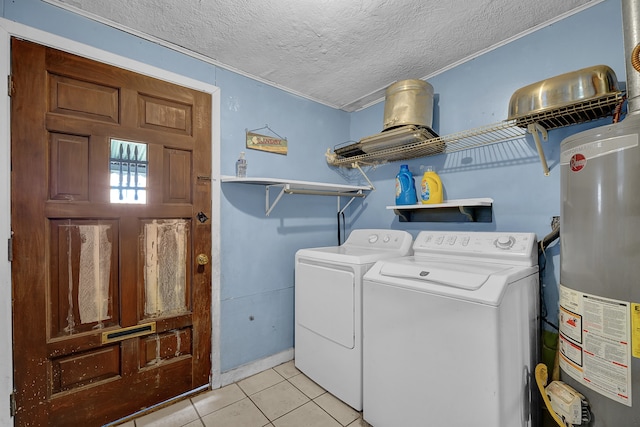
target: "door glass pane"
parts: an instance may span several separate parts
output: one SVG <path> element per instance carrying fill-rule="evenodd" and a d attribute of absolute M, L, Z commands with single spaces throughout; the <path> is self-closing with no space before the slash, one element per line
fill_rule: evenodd
<path fill-rule="evenodd" d="M 147 148 L 147 144 L 112 139 L 111 144 L 110 167 L 110 199 L 111 203 L 119 203 L 146 204 L 146 185 L 148 173 Z"/>

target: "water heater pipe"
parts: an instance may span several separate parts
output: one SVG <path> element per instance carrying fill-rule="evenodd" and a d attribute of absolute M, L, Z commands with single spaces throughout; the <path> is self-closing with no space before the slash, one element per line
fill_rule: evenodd
<path fill-rule="evenodd" d="M 629 114 L 638 113 L 640 110 L 640 72 L 634 67 L 634 63 L 638 61 L 637 57 L 640 44 L 640 1 L 636 0 L 622 0 L 622 11 L 623 31 L 626 71 L 626 89 L 628 101 L 628 110 Z"/>

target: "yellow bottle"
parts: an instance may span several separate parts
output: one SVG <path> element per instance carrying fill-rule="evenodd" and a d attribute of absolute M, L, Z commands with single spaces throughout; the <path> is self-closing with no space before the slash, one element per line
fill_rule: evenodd
<path fill-rule="evenodd" d="M 421 184 L 421 202 L 424 204 L 435 204 L 443 202 L 443 189 L 441 180 L 438 174 L 429 165 L 423 176 Z"/>

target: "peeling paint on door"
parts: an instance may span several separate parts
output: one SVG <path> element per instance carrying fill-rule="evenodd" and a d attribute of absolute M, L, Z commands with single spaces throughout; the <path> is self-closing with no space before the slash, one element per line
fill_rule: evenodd
<path fill-rule="evenodd" d="M 181 352 L 181 335 L 179 330 L 176 330 L 175 332 L 176 340 L 176 344 L 175 357 L 176 357 L 180 356 Z"/>
<path fill-rule="evenodd" d="M 145 315 L 149 317 L 156 317 L 183 312 L 187 310 L 186 285 L 186 265 L 188 234 L 188 224 L 186 220 L 177 219 L 173 220 L 152 221 L 144 226 L 143 244 L 145 264 Z"/>
<path fill-rule="evenodd" d="M 65 332 L 73 335 L 75 324 L 73 310 L 73 291 L 74 287 L 73 276 L 73 272 L 71 248 L 72 247 L 71 243 L 72 239 L 71 233 L 72 227 L 70 223 L 66 228 L 67 248 L 67 258 L 68 280 L 68 290 L 67 294 L 68 300 L 67 325 L 65 328 Z"/>
<path fill-rule="evenodd" d="M 155 359 L 152 363 L 156 364 L 161 362 L 161 345 L 160 336 L 158 333 L 155 337 L 156 347 L 156 355 Z"/>
<path fill-rule="evenodd" d="M 103 321 L 110 318 L 108 311 L 110 275 L 111 263 L 111 243 L 108 238 L 109 225 L 79 225 L 79 230 L 81 242 L 78 293 L 78 302 L 81 324 Z"/>

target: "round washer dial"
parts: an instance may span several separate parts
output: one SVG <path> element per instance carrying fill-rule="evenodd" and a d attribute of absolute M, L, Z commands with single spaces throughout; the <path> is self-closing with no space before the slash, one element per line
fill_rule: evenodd
<path fill-rule="evenodd" d="M 511 236 L 501 236 L 497 238 L 495 242 L 495 246 L 501 249 L 507 249 L 511 248 L 514 244 L 515 242 L 515 238 Z"/>

